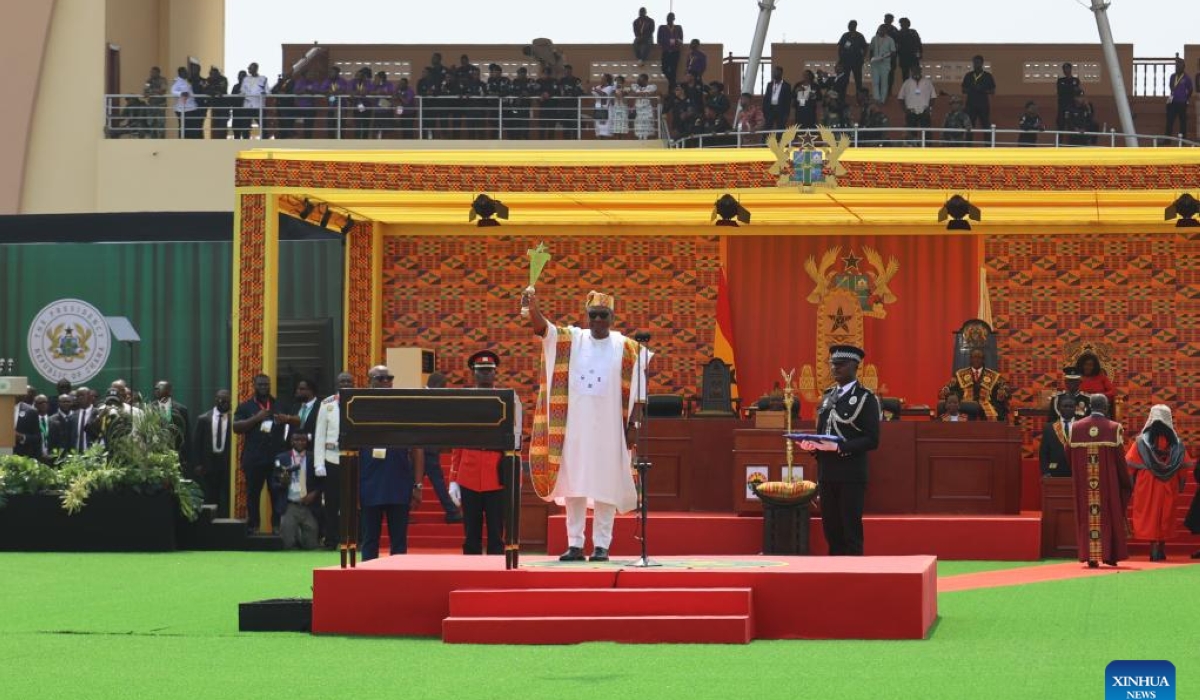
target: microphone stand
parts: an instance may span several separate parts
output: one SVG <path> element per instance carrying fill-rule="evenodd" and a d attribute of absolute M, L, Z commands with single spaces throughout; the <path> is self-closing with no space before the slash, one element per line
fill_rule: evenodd
<path fill-rule="evenodd" d="M 641 447 L 648 434 L 649 413 L 648 408 L 648 362 L 643 364 L 645 349 L 644 343 L 649 341 L 651 335 L 647 332 L 634 333 L 633 337 L 637 344 L 637 361 L 635 365 L 638 384 L 636 388 L 635 403 L 642 389 L 646 389 L 647 399 L 642 415 L 642 419 L 638 428 L 634 450 L 634 466 L 638 473 L 639 513 L 641 556 L 630 565 L 639 568 L 659 567 L 663 565 L 648 558 L 647 526 L 648 520 L 647 473 L 652 464 L 641 457 Z"/>

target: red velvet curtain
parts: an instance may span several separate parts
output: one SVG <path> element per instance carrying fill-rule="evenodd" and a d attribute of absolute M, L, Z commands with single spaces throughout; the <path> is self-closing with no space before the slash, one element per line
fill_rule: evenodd
<path fill-rule="evenodd" d="M 886 318 L 864 318 L 864 345 L 868 363 L 876 365 L 882 395 L 904 399 L 906 403 L 935 405 L 937 389 L 950 379 L 954 330 L 977 314 L 979 302 L 980 239 L 975 234 L 946 234 L 932 235 L 886 236 L 729 236 L 726 261 L 740 396 L 752 402 L 780 381 L 780 368 L 799 368 L 812 365 L 818 390 L 830 384 L 828 356 L 815 357 L 816 331 L 818 320 L 817 305 L 806 300 L 817 286 L 803 264 L 810 255 L 819 263 L 826 251 L 840 245 L 841 252 L 828 274 L 845 272 L 846 258 L 853 251 L 859 271 L 875 286 L 875 268 L 866 261 L 863 247 L 876 249 L 885 263 L 893 256 L 900 265 L 888 284 L 897 300 L 886 305 Z M 811 415 L 811 406 L 805 406 L 805 415 Z"/>

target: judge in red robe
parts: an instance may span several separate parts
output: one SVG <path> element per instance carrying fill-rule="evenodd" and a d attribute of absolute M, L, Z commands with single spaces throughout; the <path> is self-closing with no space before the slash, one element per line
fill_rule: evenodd
<path fill-rule="evenodd" d="M 1070 460 L 1074 488 L 1077 531 L 1078 557 L 1092 568 L 1098 567 L 1100 560 L 1111 567 L 1128 558 L 1125 514 L 1130 497 L 1131 487 L 1125 457 L 1121 424 L 1107 419 L 1108 401 L 1103 394 L 1091 397 L 1091 415 L 1073 422 L 1070 434 Z"/>
<path fill-rule="evenodd" d="M 1183 487 L 1186 477 L 1185 467 L 1190 466 L 1185 446 L 1174 429 L 1170 408 L 1160 404 L 1152 407 L 1147 421 L 1141 433 L 1129 448 L 1126 457 L 1133 483 L 1132 512 L 1132 529 L 1136 538 L 1150 541 L 1150 561 L 1162 561 L 1166 559 L 1165 542 L 1174 532 L 1176 525 L 1175 512 L 1177 497 Z"/>

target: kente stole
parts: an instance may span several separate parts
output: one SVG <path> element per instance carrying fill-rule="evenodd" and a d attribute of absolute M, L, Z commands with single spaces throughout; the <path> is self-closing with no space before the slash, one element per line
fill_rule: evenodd
<path fill-rule="evenodd" d="M 548 388 L 543 381 L 537 397 L 529 455 L 531 480 L 535 493 L 543 499 L 548 499 L 553 491 L 561 465 L 565 437 L 569 398 L 569 367 L 573 339 L 569 328 L 557 327 L 557 337 L 554 363 Z M 621 391 L 622 413 L 627 410 L 632 383 L 633 371 L 637 356 L 637 343 L 625 337 L 621 365 Z M 543 351 L 539 364 L 539 377 L 546 377 L 545 356 Z"/>

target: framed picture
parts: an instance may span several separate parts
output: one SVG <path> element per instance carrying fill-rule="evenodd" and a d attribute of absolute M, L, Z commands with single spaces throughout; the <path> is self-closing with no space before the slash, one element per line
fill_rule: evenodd
<path fill-rule="evenodd" d="M 769 481 L 769 467 L 766 465 L 746 465 L 745 498 L 753 500 L 759 500 L 752 490 L 750 484 L 756 475 L 760 476 L 762 482 Z"/>

